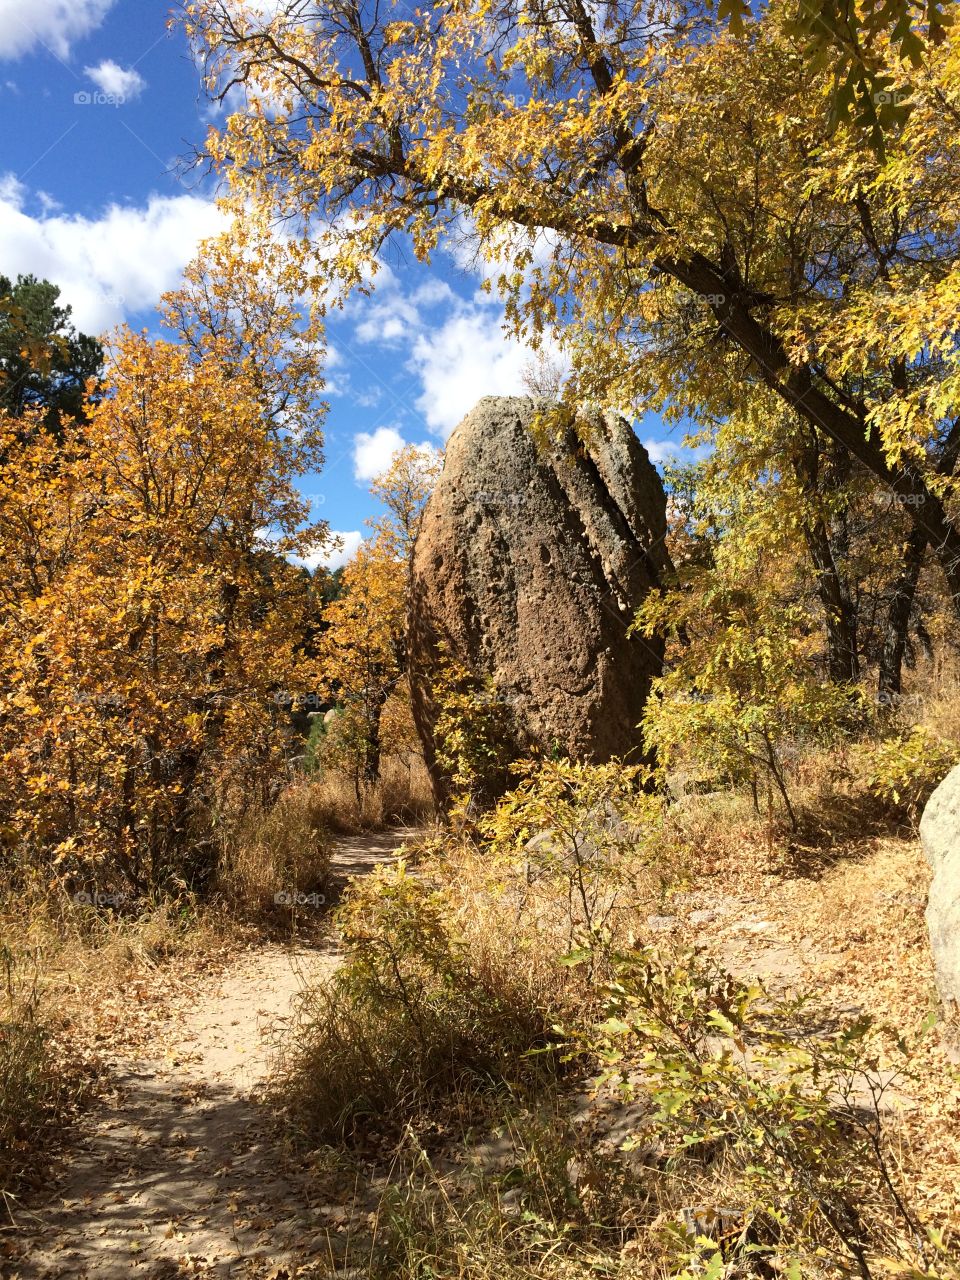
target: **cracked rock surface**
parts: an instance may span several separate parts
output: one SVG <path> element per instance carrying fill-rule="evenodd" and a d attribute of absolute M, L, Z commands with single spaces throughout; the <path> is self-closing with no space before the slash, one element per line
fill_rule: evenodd
<path fill-rule="evenodd" d="M 532 428 L 542 403 L 523 397 L 486 397 L 459 425 L 448 443 L 443 473 L 426 508 L 414 555 L 411 613 L 411 659 L 414 672 L 415 716 L 430 759 L 437 713 L 430 682 L 440 643 L 475 676 L 491 679 L 518 756 L 533 745 L 600 762 L 620 755 L 640 756 L 638 728 L 651 682 L 661 669 L 662 651 L 658 644 L 627 633 L 636 610 L 666 568 L 666 500 L 659 476 L 631 426 L 613 414 L 589 422 L 587 448 L 571 427 L 562 440 L 537 441 Z"/>

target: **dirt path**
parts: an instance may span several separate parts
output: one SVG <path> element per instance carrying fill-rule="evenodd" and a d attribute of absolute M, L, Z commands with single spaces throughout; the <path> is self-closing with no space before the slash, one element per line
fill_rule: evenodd
<path fill-rule="evenodd" d="M 322 1206 L 312 1207 L 272 1116 L 256 1100 L 257 1087 L 269 1070 L 269 1040 L 291 1022 L 298 991 L 337 966 L 336 942 L 317 947 L 265 945 L 244 954 L 221 975 L 218 989 L 205 992 L 172 1022 L 161 1055 L 143 1060 L 118 1059 L 113 1065 L 114 1089 L 100 1098 L 85 1119 L 61 1181 L 47 1201 L 34 1206 L 25 1255 L 0 1273 L 18 1280 L 159 1278 L 177 1276 L 286 1277 L 285 1262 L 320 1262 L 327 1253 L 327 1225 Z M 334 862 L 335 883 L 393 860 L 406 833 L 342 838 Z"/>

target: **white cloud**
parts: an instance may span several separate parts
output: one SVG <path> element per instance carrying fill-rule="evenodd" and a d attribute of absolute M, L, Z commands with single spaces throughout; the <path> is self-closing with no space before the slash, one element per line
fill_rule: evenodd
<path fill-rule="evenodd" d="M 417 330 L 420 324 L 420 317 L 416 306 L 400 292 L 389 292 L 386 297 L 365 303 L 363 317 L 354 330 L 358 341 L 365 343 L 373 342 L 388 346 L 397 344 Z"/>
<path fill-rule="evenodd" d="M 648 439 L 642 442 L 644 447 L 652 462 L 656 465 L 660 465 L 669 459 L 676 458 L 677 448 L 674 442 L 668 440 L 662 441 Z"/>
<path fill-rule="evenodd" d="M 379 427 L 373 433 L 361 432 L 355 435 L 353 454 L 355 478 L 360 481 L 369 481 L 388 468 L 395 454 L 404 447 L 405 442 L 399 431 L 392 427 Z"/>
<path fill-rule="evenodd" d="M 502 325 L 502 312 L 470 306 L 458 312 L 436 329 L 417 336 L 410 365 L 417 371 L 424 389 L 417 401 L 429 428 L 445 438 L 484 395 L 525 395 L 524 374 L 535 354 L 531 347 L 505 334 Z M 556 355 L 555 347 L 545 343 L 551 354 Z"/>
<path fill-rule="evenodd" d="M 102 92 L 121 101 L 130 101 L 136 99 L 146 87 L 146 80 L 133 68 L 125 69 L 112 60 L 106 59 L 95 66 L 84 67 L 85 74 L 90 77 Z"/>
<path fill-rule="evenodd" d="M 457 301 L 457 296 L 446 282 L 434 276 L 429 278 L 415 289 L 412 295 L 413 302 L 419 306 L 429 306 Z"/>
<path fill-rule="evenodd" d="M 235 8 L 241 9 L 252 18 L 269 22 L 273 20 L 281 13 L 287 11 L 288 0 L 240 0 L 239 4 L 235 4 Z"/>
<path fill-rule="evenodd" d="M 694 461 L 709 455 L 709 448 L 705 446 L 692 447 L 680 441 L 668 439 L 659 441 L 651 438 L 642 442 L 652 462 L 656 465 L 661 467 L 666 463 L 676 464 Z"/>
<path fill-rule="evenodd" d="M 133 312 L 155 305 L 163 291 L 174 286 L 200 240 L 217 232 L 224 224 L 223 216 L 210 201 L 196 195 L 151 196 L 144 206 L 110 205 L 96 218 L 45 211 L 34 217 L 25 211 L 26 190 L 12 175 L 0 176 L 0 242 L 4 247 L 4 269 L 7 274 L 32 273 L 60 285 L 64 302 L 71 304 L 78 329 L 98 334 Z"/>
<path fill-rule="evenodd" d="M 0 202 L 10 204 L 19 209 L 27 196 L 27 188 L 19 180 L 14 173 L 6 173 L 0 173 Z"/>
<path fill-rule="evenodd" d="M 523 273 L 528 280 L 533 271 L 547 267 L 559 242 L 555 232 L 539 229 L 533 233 L 514 224 L 507 224 L 498 233 L 494 233 L 486 243 L 482 242 L 473 219 L 469 214 L 462 214 L 452 223 L 442 243 L 444 250 L 460 270 L 494 287 L 498 278 L 503 273 L 512 274 L 515 269 L 513 258 L 516 251 L 521 248 L 532 256 Z M 477 301 L 484 299 L 496 301 L 496 295 L 485 291 L 478 295 Z"/>
<path fill-rule="evenodd" d="M 407 443 L 398 430 L 392 427 L 379 427 L 373 433 L 359 432 L 354 437 L 354 470 L 356 479 L 360 481 L 368 481 L 387 470 L 397 452 L 405 447 Z M 439 456 L 435 445 L 427 441 L 423 441 L 415 446 L 421 453 Z"/>
<path fill-rule="evenodd" d="M 331 570 L 342 567 L 355 556 L 363 540 L 361 531 L 331 531 L 331 537 L 339 539 L 341 545 L 337 548 L 331 548 L 329 544 L 305 557 L 295 557 L 296 562 L 314 570 L 321 566 Z"/>
<path fill-rule="evenodd" d="M 15 59 L 43 45 L 60 58 L 68 57 L 72 44 L 98 27 L 116 0 L 31 0 L 28 6 L 21 0 L 0 0 L 0 59 Z"/>

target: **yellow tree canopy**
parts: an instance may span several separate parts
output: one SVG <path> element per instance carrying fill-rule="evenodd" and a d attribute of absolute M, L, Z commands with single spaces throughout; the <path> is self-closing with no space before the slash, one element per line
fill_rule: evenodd
<path fill-rule="evenodd" d="M 408 444 L 396 453 L 387 469 L 373 479 L 370 492 L 384 504 L 388 514 L 371 523 L 374 537 L 366 540 L 343 571 L 341 594 L 324 610 L 325 629 L 320 642 L 320 669 L 326 693 L 343 705 L 353 763 L 372 782 L 379 773 L 381 752 L 394 746 L 389 740 L 382 741 L 382 714 L 391 695 L 399 694 L 407 706 L 406 654 L 409 560 L 424 507 L 441 466 L 438 453 Z"/>
<path fill-rule="evenodd" d="M 570 396 L 718 422 L 762 388 L 864 465 L 897 499 L 939 557 L 955 600 L 960 600 L 960 537 L 938 461 L 956 417 L 957 381 L 960 36 L 949 26 L 914 86 L 909 115 L 890 135 L 885 159 L 832 119 L 833 81 L 811 70 L 791 4 L 775 0 L 738 36 L 700 7 L 618 0 L 597 9 L 578 0 L 529 7 L 509 0 L 438 0 L 411 13 L 361 0 L 290 0 L 260 12 L 238 0 L 195 0 L 187 6 L 188 29 L 204 53 L 213 93 L 244 85 L 248 104 L 209 137 L 210 155 L 229 178 L 235 201 L 302 233 L 300 271 L 307 283 L 333 262 L 346 286 L 364 284 L 385 237 L 402 231 L 426 259 L 444 234 L 466 226 L 492 262 L 512 326 L 533 336 L 558 325 L 573 360 Z M 893 75 L 898 54 L 880 44 Z"/>
<path fill-rule="evenodd" d="M 65 426 L 62 441 L 20 419 L 0 419 L 0 552 L 4 565 L 0 633 L 0 842 L 16 841 L 18 857 L 81 884 L 103 864 L 140 890 L 176 879 L 184 857 L 210 837 L 201 815 L 226 815 L 235 799 L 247 804 L 265 778 L 274 779 L 285 741 L 273 694 L 294 684 L 310 606 L 303 575 L 277 551 L 308 554 L 324 541 L 325 528 L 307 524 L 308 509 L 293 479 L 314 461 L 309 443 L 277 429 L 264 411 L 260 383 L 211 354 L 121 330 L 110 346 L 104 392 L 81 425 Z"/>

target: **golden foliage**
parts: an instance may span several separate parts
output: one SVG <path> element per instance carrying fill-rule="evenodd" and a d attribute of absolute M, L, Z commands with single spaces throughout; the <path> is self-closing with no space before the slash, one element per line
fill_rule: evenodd
<path fill-rule="evenodd" d="M 217 828 L 272 783 L 281 767 L 286 729 L 274 693 L 294 684 L 308 601 L 302 574 L 277 553 L 312 549 L 325 531 L 306 524 L 307 509 L 293 482 L 315 460 L 316 436 L 290 434 L 277 425 L 248 366 L 223 359 L 218 340 L 172 344 L 121 330 L 110 349 L 106 394 L 90 407 L 88 424 L 65 428 L 62 444 L 21 422 L 0 422 L 0 553 L 4 564 L 0 656 L 3 692 L 0 710 L 0 819 L 6 856 L 44 866 L 55 880 L 75 887 L 96 880 L 122 880 L 137 890 L 204 880 L 215 867 Z"/>
<path fill-rule="evenodd" d="M 361 783 L 376 784 L 383 754 L 408 755 L 413 741 L 409 711 L 406 652 L 409 563 L 422 512 L 439 469 L 438 456 L 411 445 L 398 451 L 387 470 L 373 480 L 370 492 L 385 505 L 389 514 L 372 523 L 373 537 L 364 541 L 343 572 L 341 592 L 324 612 L 325 628 L 320 641 L 319 667 L 326 694 L 340 704 L 323 760 L 344 770 L 354 779 L 359 806 Z M 393 698 L 393 714 L 385 714 Z"/>

